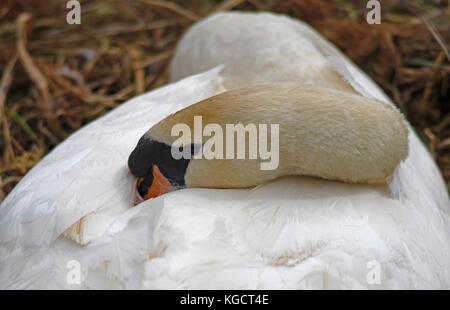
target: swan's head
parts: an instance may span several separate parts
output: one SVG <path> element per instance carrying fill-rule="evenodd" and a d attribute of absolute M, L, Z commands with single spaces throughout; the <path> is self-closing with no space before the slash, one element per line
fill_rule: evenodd
<path fill-rule="evenodd" d="M 150 135 L 146 133 L 139 141 L 137 145 L 129 157 L 128 164 L 131 173 L 138 178 L 137 185 L 137 190 L 140 196 L 144 199 L 154 198 L 175 189 L 183 188 L 185 185 L 185 174 L 190 160 L 182 158 L 178 159 L 173 158 L 171 150 L 173 146 L 152 139 Z"/>
<path fill-rule="evenodd" d="M 221 188 L 248 188 L 287 175 L 306 175 L 352 183 L 387 184 L 396 167 L 408 155 L 408 130 L 400 113 L 388 104 L 361 96 L 337 90 L 295 83 L 279 83 L 251 86 L 222 93 L 192 105 L 171 115 L 152 127 L 140 140 L 129 158 L 128 165 L 131 172 L 138 178 L 137 185 L 139 194 L 145 199 L 156 197 L 174 189 L 186 187 Z M 231 144 L 228 127 L 243 128 L 244 157 L 239 157 L 239 133 L 231 131 Z M 251 137 L 256 138 L 256 142 L 252 144 Z M 202 121 L 199 129 L 198 120 Z"/>

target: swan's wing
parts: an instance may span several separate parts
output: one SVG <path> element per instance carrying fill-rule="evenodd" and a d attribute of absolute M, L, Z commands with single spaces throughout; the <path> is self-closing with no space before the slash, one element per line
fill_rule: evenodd
<path fill-rule="evenodd" d="M 438 213 L 416 208 L 389 197 L 383 189 L 303 178 L 287 178 L 250 190 L 216 190 L 194 189 L 177 191 L 145 202 L 119 216 L 104 234 L 85 247 L 80 247 L 64 238 L 58 238 L 53 245 L 31 250 L 15 249 L 18 259 L 5 261 L 12 285 L 5 286 L 11 288 L 43 287 L 50 288 L 168 288 L 229 289 L 374 288 L 444 288 L 449 286 L 448 251 L 448 238 L 445 234 L 445 224 Z M 74 259 L 79 262 L 83 272 L 82 285 L 71 285 L 65 280 L 69 272 L 65 265 Z M 3 277 L 1 284 L 7 283 Z M 29 259 L 23 259 L 24 253 Z"/>
<path fill-rule="evenodd" d="M 36 246 L 51 243 L 70 226 L 84 216 L 93 212 L 97 215 L 88 217 L 81 233 L 82 244 L 97 236 L 111 223 L 114 218 L 134 204 L 134 177 L 128 172 L 127 159 L 138 140 L 151 126 L 171 113 L 223 90 L 218 72 L 222 68 L 217 68 L 137 97 L 123 104 L 106 115 L 79 130 L 58 146 L 32 169 L 5 199 L 0 207 L 0 244 L 11 243 L 18 245 Z"/>
<path fill-rule="evenodd" d="M 16 259 L 5 260 L 6 277 L 0 277 L 2 287 L 15 288 L 88 288 L 209 289 L 302 289 L 385 288 L 449 288 L 450 270 L 448 264 L 450 256 L 446 223 L 438 213 L 390 198 L 384 189 L 308 178 L 285 178 L 250 190 L 225 190 L 185 189 L 146 201 L 118 216 L 104 234 L 83 248 L 60 236 L 53 245 L 33 248 L 19 247 L 7 255 Z M 81 285 L 72 285 L 66 280 L 70 270 L 66 268 L 68 261 L 79 261 L 83 275 Z M 5 254 L 5 247 L 0 247 L 0 254 Z"/>
<path fill-rule="evenodd" d="M 392 198 L 382 188 L 333 182 L 309 178 L 286 178 L 249 190 L 213 190 L 191 189 L 178 192 L 166 196 L 157 228 L 154 233 L 154 247 L 147 263 L 144 287 L 163 289 L 172 288 L 191 289 L 281 289 L 404 288 L 444 288 L 450 285 L 449 259 L 450 255 L 446 223 L 439 214 Z M 379 271 L 380 283 L 374 273 Z"/>
<path fill-rule="evenodd" d="M 77 289 L 88 288 L 101 289 L 140 288 L 145 274 L 144 269 L 144 263 L 153 247 L 153 234 L 163 206 L 163 197 L 147 201 L 133 208 L 128 209 L 114 218 L 101 234 L 87 245 L 82 246 L 61 236 L 49 245 L 32 246 L 0 244 L 0 289 Z"/>

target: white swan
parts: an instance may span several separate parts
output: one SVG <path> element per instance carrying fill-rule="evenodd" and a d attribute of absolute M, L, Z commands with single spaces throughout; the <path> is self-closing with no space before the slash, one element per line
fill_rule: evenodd
<path fill-rule="evenodd" d="M 289 18 L 272 14 L 220 13 L 212 16 L 192 27 L 178 45 L 172 68 L 172 80 L 184 79 L 133 99 L 69 137 L 32 169 L 0 205 L 0 288 L 261 288 L 450 288 L 450 202 L 444 183 L 434 162 L 413 131 L 409 128 L 409 155 L 397 168 L 387 190 L 384 186 L 357 185 L 305 177 L 288 177 L 251 189 L 187 189 L 176 191 L 145 201 L 134 207 L 136 179 L 127 171 L 127 159 L 138 139 L 150 127 L 170 114 L 223 91 L 253 84 L 294 81 L 365 96 L 392 104 L 379 88 L 333 46 L 307 25 Z M 81 279 L 79 285 L 67 265 L 74 260 L 80 263 Z"/>

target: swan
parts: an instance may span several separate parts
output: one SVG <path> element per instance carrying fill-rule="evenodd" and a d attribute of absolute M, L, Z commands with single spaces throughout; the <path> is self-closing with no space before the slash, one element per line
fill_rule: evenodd
<path fill-rule="evenodd" d="M 335 47 L 304 22 L 271 13 L 225 12 L 212 15 L 192 26 L 178 44 L 171 66 L 171 84 L 134 98 L 74 133 L 32 168 L 0 205 L 0 288 L 18 289 L 31 288 L 54 288 L 237 289 L 391 289 L 450 288 L 450 203 L 444 182 L 434 161 L 409 125 L 402 120 L 390 99 L 358 68 Z M 362 103 L 372 107 L 388 118 L 368 136 L 367 144 L 374 135 L 383 140 L 383 151 L 395 153 L 395 159 L 381 151 L 381 158 L 388 168 L 382 176 L 383 182 L 359 179 L 361 171 L 371 171 L 376 175 L 380 171 L 366 163 L 354 174 L 346 171 L 329 176 L 321 170 L 301 171 L 298 176 L 269 177 L 265 183 L 249 188 L 208 189 L 195 186 L 169 192 L 141 202 L 136 192 L 136 179 L 127 166 L 135 173 L 133 164 L 149 164 L 131 157 L 140 137 L 169 137 L 166 130 L 158 130 L 177 116 L 209 100 L 218 105 L 225 103 L 219 97 L 239 93 L 244 86 L 253 90 L 263 84 L 284 88 L 292 83 L 300 84 L 305 93 L 334 94 L 338 101 Z M 75 261 L 80 276 L 71 277 Z M 394 135 L 376 136 L 384 130 Z M 358 144 L 349 138 L 349 145 Z M 362 117 L 371 121 L 369 114 Z"/>

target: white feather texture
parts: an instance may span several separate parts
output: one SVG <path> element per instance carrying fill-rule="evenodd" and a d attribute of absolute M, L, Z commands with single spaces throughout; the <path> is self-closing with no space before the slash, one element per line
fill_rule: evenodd
<path fill-rule="evenodd" d="M 219 67 L 205 73 L 187 78 L 180 82 L 137 97 L 78 131 L 57 147 L 31 170 L 0 205 L 0 288 L 20 288 L 66 286 L 65 275 L 60 277 L 51 277 L 53 268 L 67 272 L 66 262 L 73 259 L 84 261 L 90 247 L 83 248 L 77 253 L 78 245 L 67 246 L 68 252 L 64 251 L 67 240 L 60 237 L 67 228 L 84 216 L 88 218 L 87 230 L 81 243 L 86 243 L 101 236 L 124 211 L 128 210 L 134 214 L 135 188 L 136 179 L 128 172 L 127 160 L 139 137 L 152 125 L 174 112 L 223 90 L 221 79 L 218 75 Z M 29 271 L 44 280 L 29 279 Z M 133 253 L 124 250 L 121 254 L 133 258 Z M 94 254 L 100 257 L 104 252 L 95 250 Z M 139 235 L 133 237 L 140 243 Z M 142 240 L 150 236 L 143 234 Z M 109 247 L 115 248 L 112 242 Z M 115 242 L 121 239 L 117 236 Z"/>
<path fill-rule="evenodd" d="M 432 158 L 411 129 L 409 135 L 409 156 L 398 167 L 390 184 L 390 192 L 382 187 L 354 185 L 311 178 L 285 178 L 247 190 L 184 189 L 146 201 L 133 208 L 135 180 L 126 169 L 127 158 L 140 136 L 158 121 L 180 109 L 225 90 L 248 84 L 295 81 L 357 93 L 392 104 L 384 93 L 360 70 L 327 41 L 307 25 L 287 17 L 272 14 L 220 13 L 212 16 L 192 27 L 180 42 L 172 65 L 172 79 L 180 81 L 133 99 L 74 134 L 36 165 L 0 205 L 0 288 L 142 288 L 311 289 L 335 288 L 352 289 L 387 289 L 450 288 L 450 202 L 443 180 Z M 82 246 L 60 235 L 83 216 L 89 216 Z M 80 261 L 83 279 L 79 286 L 67 283 L 67 261 Z M 368 262 L 376 261 L 380 267 L 380 283 L 368 282 Z"/>

